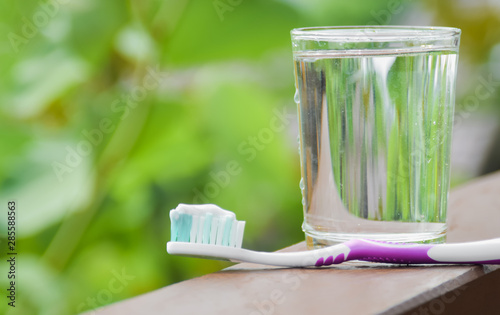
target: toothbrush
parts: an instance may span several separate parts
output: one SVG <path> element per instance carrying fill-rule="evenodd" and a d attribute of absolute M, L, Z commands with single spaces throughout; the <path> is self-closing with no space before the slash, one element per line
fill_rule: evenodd
<path fill-rule="evenodd" d="M 241 248 L 245 223 L 244 221 L 237 221 L 234 213 L 223 209 L 213 204 L 195 205 L 180 204 L 177 208 L 170 211 L 171 227 L 171 241 L 167 243 L 167 253 L 175 255 L 192 256 L 210 259 L 227 260 L 234 262 L 246 262 L 270 265 L 293 267 L 324 266 L 355 260 L 400 264 L 500 264 L 500 238 L 482 241 L 463 243 L 431 245 L 427 244 L 395 243 L 364 239 L 351 240 L 341 244 L 314 250 L 298 252 L 274 253 L 254 251 Z"/>

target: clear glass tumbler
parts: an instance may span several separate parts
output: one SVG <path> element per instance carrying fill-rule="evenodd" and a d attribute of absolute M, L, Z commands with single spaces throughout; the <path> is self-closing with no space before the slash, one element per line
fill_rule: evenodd
<path fill-rule="evenodd" d="M 296 91 L 295 100 L 298 106 L 300 132 L 301 184 L 305 217 L 303 227 L 309 249 L 358 238 L 365 238 L 389 241 L 438 243 L 445 241 L 447 205 L 449 186 L 451 133 L 453 122 L 455 86 L 460 30 L 455 28 L 437 27 L 375 26 L 319 27 L 295 29 L 291 32 L 295 67 Z"/>

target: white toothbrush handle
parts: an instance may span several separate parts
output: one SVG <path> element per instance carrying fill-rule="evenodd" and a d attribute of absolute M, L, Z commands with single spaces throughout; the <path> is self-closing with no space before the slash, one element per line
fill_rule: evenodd
<path fill-rule="evenodd" d="M 464 243 L 448 244 L 434 245 L 428 252 L 428 256 L 435 261 L 447 263 L 479 263 L 500 264 L 500 238 L 495 239 Z"/>
<path fill-rule="evenodd" d="M 343 262 L 350 250 L 347 246 L 343 244 L 310 251 L 290 252 L 262 252 L 233 247 L 185 242 L 167 242 L 167 252 L 175 255 L 192 256 L 205 258 L 230 260 L 234 262 L 246 262 L 271 265 L 294 267 L 319 266 L 318 261 L 324 261 L 323 257 L 331 257 L 332 263 L 338 256 L 336 263 Z"/>

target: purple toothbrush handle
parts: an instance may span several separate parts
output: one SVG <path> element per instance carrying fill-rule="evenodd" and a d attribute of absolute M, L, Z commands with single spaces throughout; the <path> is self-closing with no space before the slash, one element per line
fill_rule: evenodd
<path fill-rule="evenodd" d="M 352 240 L 343 244 L 349 248 L 345 257 L 343 254 L 339 255 L 332 261 L 331 257 L 318 259 L 316 263 L 317 266 L 340 263 L 349 260 L 360 260 L 364 261 L 405 264 L 500 264 L 500 238 L 495 239 L 465 243 L 428 245 L 429 244 L 395 243 L 372 240 L 360 239 Z"/>
<path fill-rule="evenodd" d="M 409 244 L 399 243 L 393 243 L 361 239 L 355 239 L 342 244 L 346 248 L 345 253 L 337 253 L 319 257 L 314 265 L 318 267 L 341 263 L 345 261 L 356 260 L 399 264 L 436 263 L 440 263 L 429 257 L 428 252 L 434 245 Z"/>
<path fill-rule="evenodd" d="M 436 245 L 403 243 L 393 243 L 380 241 L 356 239 L 347 242 L 346 244 L 351 250 L 348 256 L 348 260 L 360 260 L 364 261 L 377 262 L 401 264 L 418 264 L 441 263 L 428 256 L 428 251 Z"/>

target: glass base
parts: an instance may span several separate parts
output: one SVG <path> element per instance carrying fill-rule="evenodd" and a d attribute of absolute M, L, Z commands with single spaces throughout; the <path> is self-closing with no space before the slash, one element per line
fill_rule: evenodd
<path fill-rule="evenodd" d="M 319 232 L 306 232 L 306 242 L 308 249 L 316 249 L 339 244 L 354 239 L 367 239 L 394 242 L 396 242 L 430 244 L 435 244 L 444 243 L 446 240 L 446 229 L 445 229 L 437 233 L 436 232 L 430 233 L 397 233 L 385 234 L 381 233 L 353 234 L 329 233 Z"/>

